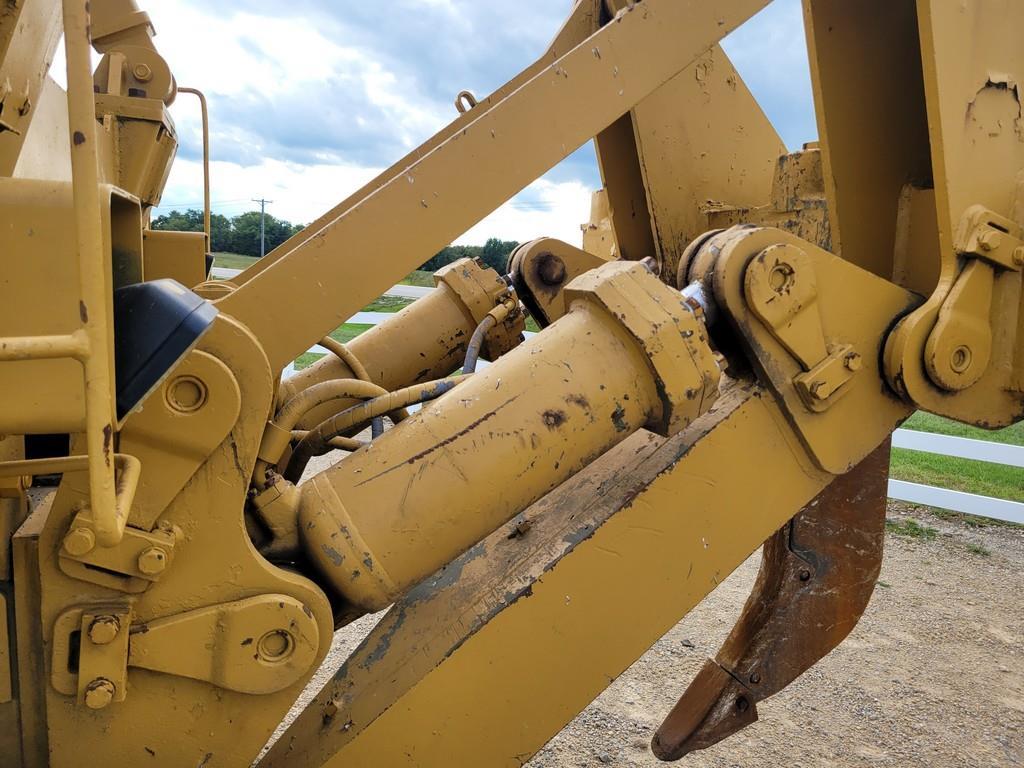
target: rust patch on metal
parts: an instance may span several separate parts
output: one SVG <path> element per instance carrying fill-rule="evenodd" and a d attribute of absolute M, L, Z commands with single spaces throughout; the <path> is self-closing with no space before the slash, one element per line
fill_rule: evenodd
<path fill-rule="evenodd" d="M 542 415 L 542 420 L 546 427 L 550 430 L 556 429 L 566 422 L 567 418 L 565 412 L 558 410 L 547 410 Z"/>
<path fill-rule="evenodd" d="M 103 452 L 105 461 L 108 468 L 111 464 L 111 454 L 113 429 L 111 424 L 106 424 L 103 429 L 103 434 L 104 438 L 103 443 Z"/>
<path fill-rule="evenodd" d="M 73 142 L 75 146 L 79 146 L 84 143 L 85 143 L 86 139 L 84 135 L 81 131 L 75 131 L 73 135 Z"/>
<path fill-rule="evenodd" d="M 590 405 L 589 401 L 583 394 L 574 394 L 566 397 L 566 402 L 577 406 L 585 410 L 590 410 Z"/>
<path fill-rule="evenodd" d="M 625 410 L 620 403 L 613 412 L 611 418 L 616 430 L 619 432 L 626 432 L 629 428 L 625 420 Z"/>
<path fill-rule="evenodd" d="M 84 301 L 79 301 L 79 307 L 80 319 L 83 324 L 88 323 L 89 316 L 87 306 Z"/>
<path fill-rule="evenodd" d="M 341 567 L 343 562 L 343 556 L 332 547 L 325 543 L 321 547 L 323 552 L 331 561 L 335 567 Z"/>
<path fill-rule="evenodd" d="M 756 703 L 782 690 L 842 642 L 858 622 L 868 604 L 881 567 L 890 445 L 888 440 L 853 470 L 838 478 L 765 543 L 761 569 L 744 611 L 715 659 L 709 659 L 657 731 L 652 741 L 652 750 L 661 760 L 678 760 L 690 752 L 712 746 L 757 720 Z"/>

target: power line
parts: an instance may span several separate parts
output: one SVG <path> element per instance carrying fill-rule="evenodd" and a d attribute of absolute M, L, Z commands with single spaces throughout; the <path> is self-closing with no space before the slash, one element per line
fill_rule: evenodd
<path fill-rule="evenodd" d="M 206 203 L 203 201 L 193 201 L 191 202 L 165 203 L 161 202 L 158 207 L 161 208 L 186 208 L 201 207 Z M 213 206 L 224 206 L 244 203 L 249 201 L 245 199 L 237 199 L 235 200 L 229 200 L 215 201 L 210 204 Z"/>
<path fill-rule="evenodd" d="M 261 258 L 265 256 L 265 208 L 267 203 L 272 203 L 275 201 L 267 200 L 260 198 L 262 199 L 252 199 L 252 202 L 258 202 L 260 205 L 260 256 Z"/>

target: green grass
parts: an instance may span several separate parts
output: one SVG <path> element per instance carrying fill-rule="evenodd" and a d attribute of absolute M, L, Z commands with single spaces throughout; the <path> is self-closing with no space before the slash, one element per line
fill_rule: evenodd
<path fill-rule="evenodd" d="M 934 539 L 938 533 L 937 529 L 920 523 L 912 519 L 888 519 L 885 524 L 886 531 L 891 534 L 928 541 Z"/>
<path fill-rule="evenodd" d="M 259 260 L 257 257 L 251 257 L 237 254 L 225 253 L 214 253 L 214 266 L 218 268 L 233 269 L 237 269 L 242 270 L 246 269 Z"/>
<path fill-rule="evenodd" d="M 297 358 L 294 365 L 296 370 L 302 370 L 308 367 L 325 356 L 323 353 L 304 353 Z"/>
<path fill-rule="evenodd" d="M 890 476 L 895 479 L 986 496 L 1024 502 L 1024 469 L 902 449 L 893 449 Z M 996 431 L 988 431 L 968 426 L 919 411 L 904 424 L 906 429 L 1015 445 L 1024 445 L 1024 423 Z"/>
<path fill-rule="evenodd" d="M 1024 422 L 1002 429 L 992 431 L 966 425 L 924 412 L 917 412 L 902 425 L 906 429 L 980 440 L 985 441 L 1024 446 Z"/>
<path fill-rule="evenodd" d="M 347 323 L 334 331 L 329 335 L 334 339 L 343 343 L 348 343 L 365 331 L 373 327 L 373 325 L 369 324 Z"/>
<path fill-rule="evenodd" d="M 899 449 L 893 449 L 890 476 L 895 479 L 991 497 L 1024 502 L 1024 469 Z"/>
<path fill-rule="evenodd" d="M 984 557 L 990 557 L 992 552 L 982 545 L 975 543 L 969 543 L 966 548 L 970 553 Z"/>
<path fill-rule="evenodd" d="M 348 343 L 373 326 L 369 324 L 348 323 L 335 330 L 329 335 L 334 339 L 343 343 Z M 318 360 L 325 356 L 323 353 L 312 353 L 308 352 L 299 356 L 295 362 L 295 370 L 301 370 L 311 365 Z"/>
<path fill-rule="evenodd" d="M 433 273 L 426 271 L 418 270 L 409 274 L 406 278 L 401 281 L 401 284 L 420 287 L 428 287 L 433 288 L 434 284 Z"/>
<path fill-rule="evenodd" d="M 414 299 L 391 296 L 382 296 L 364 308 L 363 311 L 370 312 L 381 312 L 392 313 L 400 311 L 414 302 Z"/>

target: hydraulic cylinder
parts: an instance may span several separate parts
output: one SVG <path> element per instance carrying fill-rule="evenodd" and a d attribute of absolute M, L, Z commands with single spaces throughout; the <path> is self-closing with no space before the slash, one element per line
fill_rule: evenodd
<path fill-rule="evenodd" d="M 447 266 L 434 275 L 438 286 L 427 295 L 359 336 L 348 344 L 349 350 L 366 369 L 372 382 L 390 391 L 446 376 L 462 366 L 468 343 L 476 327 L 492 309 L 511 295 L 510 289 L 496 272 L 470 259 L 464 259 Z M 334 379 L 355 378 L 355 373 L 335 355 L 328 355 L 282 383 L 277 400 L 284 402 L 299 392 L 315 384 Z M 516 312 L 487 335 L 487 353 L 493 357 L 500 356 L 520 342 L 524 324 L 522 312 Z M 307 430 L 339 410 L 339 403 L 332 403 L 310 410 L 296 426 Z"/>
<path fill-rule="evenodd" d="M 306 552 L 330 586 L 349 603 L 367 611 L 379 610 L 640 428 L 646 427 L 665 435 L 673 435 L 710 407 L 717 394 L 720 372 L 702 321 L 678 292 L 665 285 L 638 263 L 613 262 L 578 278 L 566 288 L 567 314 L 548 328 L 364 448 L 301 486 L 299 529 Z"/>

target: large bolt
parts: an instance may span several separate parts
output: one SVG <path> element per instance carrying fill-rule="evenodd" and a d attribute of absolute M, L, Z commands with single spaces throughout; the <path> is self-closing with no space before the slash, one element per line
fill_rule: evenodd
<path fill-rule="evenodd" d="M 812 383 L 809 390 L 812 396 L 816 400 L 823 401 L 828 399 L 828 394 L 826 382 L 818 380 Z"/>
<path fill-rule="evenodd" d="M 950 366 L 953 371 L 958 374 L 963 374 L 971 367 L 973 356 L 972 351 L 967 345 L 961 345 L 955 349 L 951 355 L 950 362 Z"/>
<path fill-rule="evenodd" d="M 110 681 L 104 678 L 97 678 L 88 684 L 84 693 L 84 701 L 87 707 L 94 710 L 102 709 L 108 706 L 113 700 L 116 689 L 115 685 Z"/>
<path fill-rule="evenodd" d="M 121 628 L 119 619 L 115 616 L 101 616 L 94 619 L 89 626 L 89 638 L 95 645 L 105 645 L 110 643 L 116 638 L 119 633 Z"/>
<path fill-rule="evenodd" d="M 167 555 L 165 551 L 158 547 L 150 547 L 141 553 L 138 558 L 138 568 L 143 574 L 154 576 L 163 572 L 167 564 Z"/>
<path fill-rule="evenodd" d="M 566 267 L 562 259 L 550 253 L 546 253 L 539 257 L 538 274 L 541 280 L 545 285 L 552 286 L 560 285 L 565 279 L 567 272 Z"/>
<path fill-rule="evenodd" d="M 291 634 L 285 630 L 275 630 L 265 634 L 257 643 L 257 654 L 262 661 L 273 663 L 284 661 L 294 653 L 295 643 Z"/>
<path fill-rule="evenodd" d="M 167 401 L 173 410 L 182 413 L 192 413 L 202 408 L 207 399 L 207 392 L 206 385 L 197 378 L 190 376 L 181 376 L 170 383 L 167 389 Z"/>
<path fill-rule="evenodd" d="M 91 529 L 83 527 L 79 527 L 71 530 L 65 537 L 63 542 L 63 546 L 66 552 L 72 556 L 79 557 L 86 555 L 94 549 L 95 545 L 95 535 Z"/>
<path fill-rule="evenodd" d="M 981 250 L 988 252 L 998 249 L 1002 243 L 1002 235 L 996 231 L 988 231 L 979 236 L 978 241 Z"/>
<path fill-rule="evenodd" d="M 148 82 L 152 79 L 153 73 L 151 68 L 146 63 L 138 63 L 133 70 L 133 74 L 136 79 L 141 82 Z"/>
<path fill-rule="evenodd" d="M 1013 253 L 1013 261 L 1016 266 L 1020 267 L 1024 267 L 1024 246 L 1015 249 Z"/>

